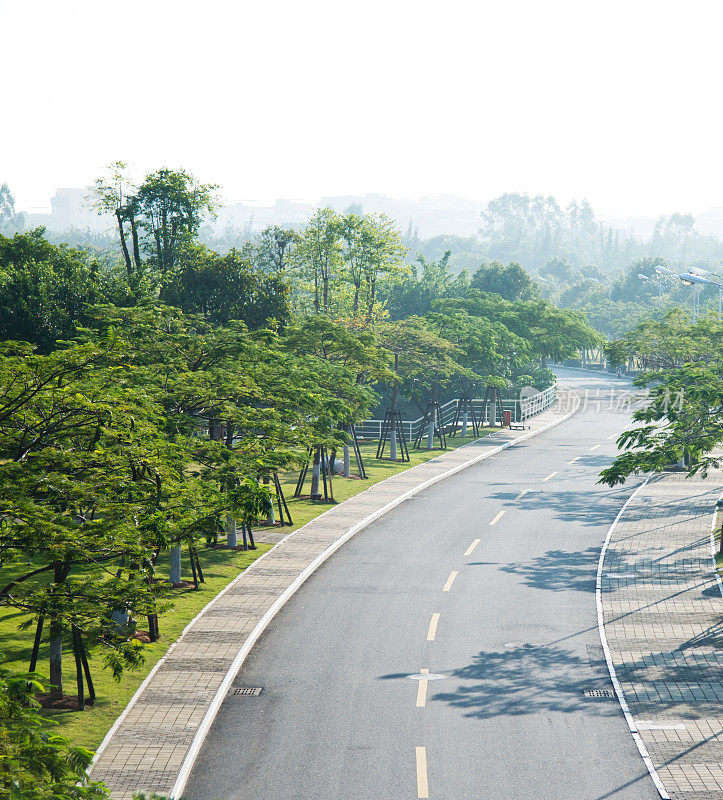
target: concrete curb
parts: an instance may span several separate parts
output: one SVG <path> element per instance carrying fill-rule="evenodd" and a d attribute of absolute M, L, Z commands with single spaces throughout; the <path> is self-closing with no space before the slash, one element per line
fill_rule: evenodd
<path fill-rule="evenodd" d="M 667 792 L 654 766 L 636 725 L 619 682 L 608 644 L 604 626 L 604 621 L 602 599 L 602 575 L 605 558 L 612 535 L 619 522 L 628 507 L 638 494 L 649 482 L 652 476 L 649 475 L 635 490 L 623 505 L 609 529 L 599 557 L 596 580 L 596 603 L 599 634 L 607 666 L 617 698 L 630 731 L 640 754 L 662 800 L 670 800 L 670 796 Z"/>
<path fill-rule="evenodd" d="M 537 430 L 531 431 L 471 459 L 427 480 L 398 496 L 350 528 L 329 546 L 309 564 L 272 604 L 250 633 L 229 668 L 194 736 L 170 793 L 170 798 L 180 798 L 182 794 L 204 741 L 227 693 L 253 646 L 279 611 L 311 574 L 345 543 L 356 534 L 398 506 L 407 499 L 437 483 L 506 449 L 550 429 L 572 417 L 580 408 L 580 399 L 576 398 L 577 402 L 573 410 Z M 205 612 L 205 607 L 198 616 Z"/>

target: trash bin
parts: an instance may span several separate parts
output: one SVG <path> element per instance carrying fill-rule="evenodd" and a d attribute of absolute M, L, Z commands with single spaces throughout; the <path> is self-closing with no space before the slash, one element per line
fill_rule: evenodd
<path fill-rule="evenodd" d="M 510 428 L 512 420 L 512 412 L 509 410 L 503 410 L 503 426 Z"/>

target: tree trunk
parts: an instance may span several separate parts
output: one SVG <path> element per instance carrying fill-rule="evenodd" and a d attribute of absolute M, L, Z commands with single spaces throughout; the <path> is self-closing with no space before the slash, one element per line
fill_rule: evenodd
<path fill-rule="evenodd" d="M 63 695 L 62 666 L 62 625 L 56 621 L 50 623 L 50 654 L 49 661 L 50 695 L 50 699 L 61 699 Z"/>
<path fill-rule="evenodd" d="M 130 219 L 131 232 L 133 251 L 133 256 L 136 268 L 139 272 L 142 264 L 140 255 L 138 234 L 135 220 L 132 216 Z"/>
<path fill-rule="evenodd" d="M 462 417 L 462 436 L 463 438 L 467 436 L 468 420 L 468 413 L 467 406 L 465 406 L 465 410 Z"/>
<path fill-rule="evenodd" d="M 229 516 L 227 516 L 226 525 L 226 531 L 227 545 L 230 547 L 237 547 L 237 524 L 236 520 Z"/>
<path fill-rule="evenodd" d="M 429 450 L 433 449 L 434 443 L 434 436 L 436 413 L 436 409 L 433 405 L 431 409 L 429 429 L 427 437 L 427 449 Z"/>
<path fill-rule="evenodd" d="M 269 510 L 267 516 L 267 520 L 268 524 L 275 524 L 275 513 L 274 509 L 273 498 L 270 503 Z M 268 475 L 264 476 L 262 481 L 265 486 L 267 486 L 271 483 Z"/>
<path fill-rule="evenodd" d="M 322 497 L 319 492 L 320 474 L 320 449 L 315 447 L 313 461 L 311 485 L 310 494 L 312 499 L 318 500 Z"/>
<path fill-rule="evenodd" d="M 132 277 L 133 271 L 131 260 L 126 241 L 123 225 L 121 209 L 117 208 L 115 212 L 117 219 L 121 244 L 129 280 Z"/>
<path fill-rule="evenodd" d="M 179 544 L 171 548 L 170 555 L 171 560 L 170 575 L 170 583 L 173 585 L 177 585 L 181 583 L 181 549 Z"/>
<path fill-rule="evenodd" d="M 350 476 L 350 452 L 349 447 L 346 443 L 343 448 L 343 476 L 349 478 Z"/>
<path fill-rule="evenodd" d="M 396 416 L 394 412 L 390 418 L 391 423 L 390 438 L 390 457 L 392 461 L 397 461 L 397 439 Z M 398 381 L 395 380 L 392 392 L 390 407 L 390 411 L 396 412 L 398 396 Z M 394 365 L 395 373 L 398 373 L 399 353 L 394 353 Z"/>

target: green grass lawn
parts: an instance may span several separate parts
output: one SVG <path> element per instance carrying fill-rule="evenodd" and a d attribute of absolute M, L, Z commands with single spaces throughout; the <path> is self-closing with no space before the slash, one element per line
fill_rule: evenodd
<path fill-rule="evenodd" d="M 113 680 L 108 670 L 103 669 L 100 657 L 90 658 L 97 698 L 93 706 L 88 706 L 84 712 L 54 711 L 45 713 L 59 724 L 59 731 L 75 744 L 95 749 L 142 681 L 194 616 L 234 578 L 259 556 L 271 548 L 271 544 L 260 544 L 254 551 L 236 551 L 199 547 L 199 555 L 206 581 L 198 591 L 192 588 L 174 590 L 169 597 L 174 606 L 159 618 L 161 639 L 145 647 L 145 663 L 141 668 L 125 674 L 119 684 Z M 395 463 L 375 460 L 376 442 L 360 444 L 369 480 L 333 478 L 333 487 L 336 504 L 393 475 L 435 457 L 440 450 L 410 451 L 411 463 Z M 28 669 L 35 626 L 20 632 L 18 626 L 26 617 L 22 614 L 12 612 L 0 615 L 0 663 L 13 670 L 24 671 Z M 292 498 L 298 473 L 286 473 L 281 480 L 294 525 L 283 529 L 284 533 L 291 532 L 330 508 L 330 504 Z M 64 689 L 67 694 L 75 694 L 75 667 L 71 647 L 64 645 Z M 40 650 L 37 672 L 47 676 L 48 662 L 48 648 L 46 640 Z M 159 576 L 168 575 L 169 555 L 164 552 L 159 560 Z M 472 442 L 472 437 L 448 439 L 448 450 Z M 183 578 L 190 580 L 190 570 L 184 549 Z M 4 568 L 1 582 L 12 579 Z M 264 538 L 264 529 L 258 529 L 258 538 Z M 304 493 L 310 491 L 308 478 Z M 352 473 L 357 468 L 352 457 Z"/>

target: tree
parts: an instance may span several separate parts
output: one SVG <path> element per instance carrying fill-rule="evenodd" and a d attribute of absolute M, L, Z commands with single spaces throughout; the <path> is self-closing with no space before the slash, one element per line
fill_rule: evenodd
<path fill-rule="evenodd" d="M 495 293 L 508 300 L 528 299 L 533 292 L 533 284 L 531 278 L 519 264 L 513 263 L 505 267 L 499 262 L 495 261 L 483 265 L 475 272 L 470 281 L 470 288 L 485 292 Z"/>
<path fill-rule="evenodd" d="M 42 352 L 49 352 L 59 340 L 72 337 L 78 326 L 88 321 L 88 307 L 101 299 L 102 290 L 99 279 L 100 264 L 93 256 L 80 249 L 52 245 L 44 237 L 44 229 L 39 228 L 28 233 L 15 235 L 11 238 L 0 237 L 0 339 L 15 339 L 36 343 Z"/>
<path fill-rule="evenodd" d="M 5 182 L 0 188 L 0 233 L 10 234 L 22 229 L 24 224 L 24 216 L 15 212 L 15 200 L 7 184 Z"/>
<path fill-rule="evenodd" d="M 33 697 L 47 689 L 36 674 L 19 674 L 0 668 L 0 792 L 10 800 L 104 800 L 110 796 L 102 784 L 88 781 L 87 773 L 93 754 L 88 749 L 71 746 L 67 739 L 50 729 L 48 721 L 43 719 L 37 711 L 39 704 Z"/>
<path fill-rule="evenodd" d="M 107 175 L 96 180 L 91 195 L 98 213 L 111 213 L 115 216 L 129 284 L 135 288 L 142 271 L 137 215 L 138 207 L 136 195 L 137 189 L 131 182 L 127 175 L 127 162 L 117 161 L 108 166 Z M 128 245 L 126 227 L 130 230 L 132 257 Z"/>
<path fill-rule="evenodd" d="M 452 275 L 449 266 L 452 251 L 446 251 L 442 257 L 435 261 L 429 260 L 422 255 L 418 256 L 416 265 L 412 266 L 411 271 L 390 285 L 383 287 L 380 295 L 391 318 L 397 320 L 415 316 L 424 316 L 434 308 L 437 301 L 449 298 L 466 296 L 468 289 L 468 275 L 464 272 L 456 276 Z"/>
<path fill-rule="evenodd" d="M 255 247 L 255 259 L 260 270 L 266 273 L 279 276 L 284 275 L 291 266 L 292 255 L 297 238 L 295 231 L 278 226 L 269 226 L 261 232 Z"/>
<path fill-rule="evenodd" d="M 234 249 L 225 256 L 221 256 L 200 245 L 189 245 L 185 250 L 177 267 L 165 277 L 160 290 L 160 301 L 182 308 L 185 314 L 202 314 L 205 320 L 223 325 L 233 320 L 241 320 L 251 329 L 263 328 L 272 320 L 283 328 L 290 322 L 290 311 L 289 287 L 282 272 L 267 272 L 258 268 L 248 247 L 240 252 Z"/>
<path fill-rule="evenodd" d="M 687 324 L 679 313 L 672 313 L 664 320 L 641 325 L 622 342 L 615 343 L 616 348 L 636 356 L 646 370 L 635 379 L 635 385 L 649 393 L 643 405 L 634 412 L 633 419 L 640 424 L 622 434 L 617 443 L 622 452 L 608 468 L 601 472 L 599 481 L 612 486 L 624 482 L 629 475 L 665 469 L 669 465 L 682 462 L 689 473 L 707 475 L 711 468 L 719 467 L 722 460 L 715 450 L 723 441 L 723 327 L 712 317 L 700 321 L 694 326 Z"/>
<path fill-rule="evenodd" d="M 126 163 L 119 161 L 111 165 L 107 176 L 96 181 L 93 193 L 98 213 L 113 213 L 116 219 L 129 282 L 137 281 L 142 270 L 142 254 L 146 256 L 150 265 L 163 277 L 177 266 L 183 252 L 196 238 L 204 218 L 215 214 L 217 203 L 214 194 L 216 186 L 199 182 L 186 171 L 163 168 L 147 175 L 137 188 L 126 178 Z M 132 258 L 128 248 L 126 226 L 130 229 L 132 244 Z"/>
<path fill-rule="evenodd" d="M 342 266 L 339 217 L 333 210 L 326 208 L 318 211 L 300 233 L 293 255 L 295 264 L 313 297 L 313 310 L 317 313 L 330 313 L 333 301 L 332 291 L 338 283 Z"/>
<path fill-rule="evenodd" d="M 62 640 L 71 638 L 78 669 L 79 701 L 83 698 L 83 667 L 92 696 L 92 686 L 84 653 L 88 644 L 100 646 L 115 675 L 141 661 L 140 644 L 125 626 L 119 626 L 111 614 L 114 609 L 130 609 L 142 614 L 154 614 L 155 592 L 149 579 L 148 562 L 157 525 L 157 514 L 167 495 L 164 483 L 178 481 L 174 450 L 157 446 L 163 441 L 155 424 L 152 404 L 128 391 L 128 379 L 120 374 L 121 365 L 113 363 L 115 343 L 77 345 L 47 356 L 36 356 L 22 342 L 0 345 L 0 558 L 5 575 L 0 590 L 0 605 L 29 614 L 26 624 L 37 622 L 36 640 L 30 667 L 33 671 L 44 622 L 50 635 L 50 697 L 62 698 Z"/>
<path fill-rule="evenodd" d="M 145 247 L 152 262 L 161 275 L 168 273 L 176 266 L 185 247 L 191 243 L 197 235 L 204 215 L 214 215 L 217 204 L 213 194 L 217 186 L 199 183 L 193 176 L 183 170 L 174 171 L 167 168 L 162 168 L 147 176 L 137 190 L 135 201 L 140 226 L 145 233 Z"/>

